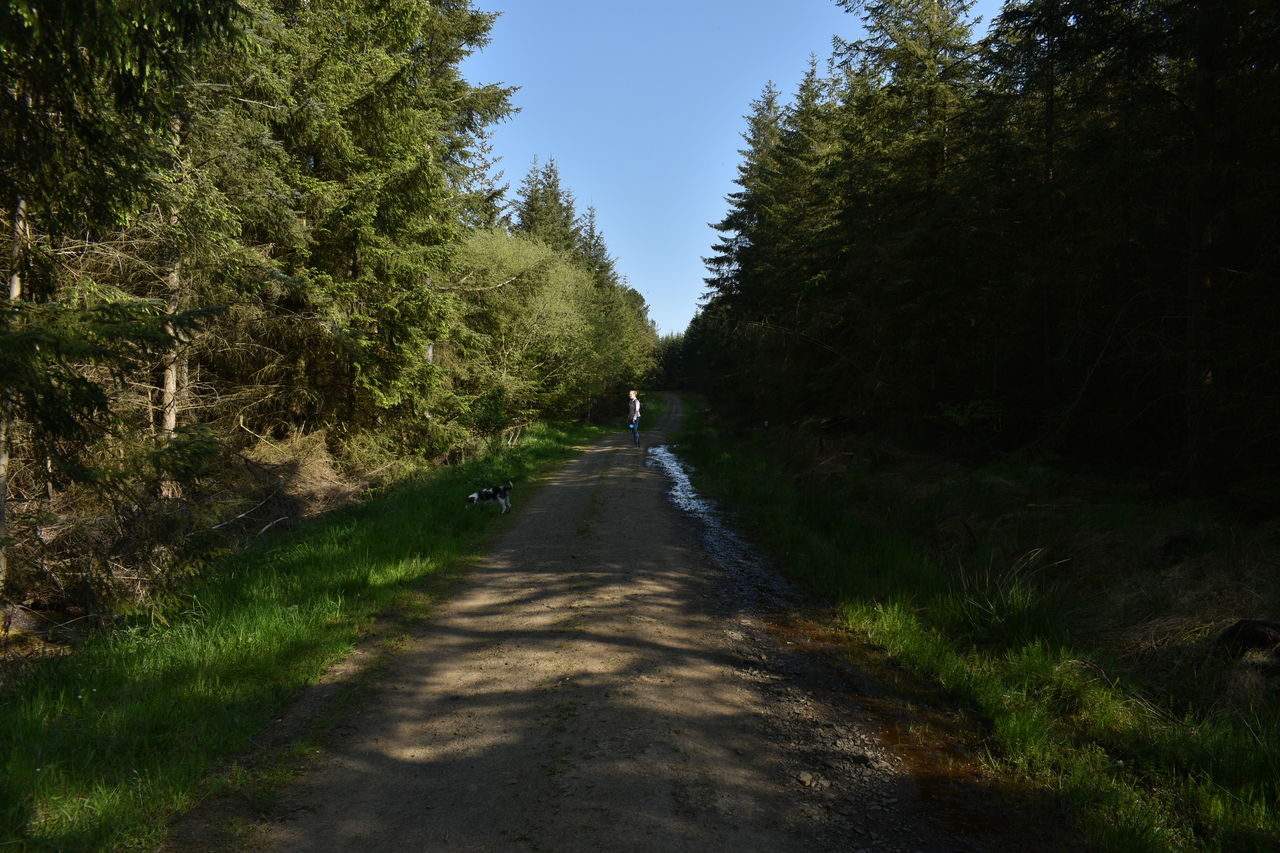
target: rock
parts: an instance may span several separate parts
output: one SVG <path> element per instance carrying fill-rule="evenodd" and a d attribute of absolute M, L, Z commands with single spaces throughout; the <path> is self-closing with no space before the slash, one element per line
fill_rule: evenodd
<path fill-rule="evenodd" d="M 1240 619 L 1220 633 L 1215 642 L 1218 647 L 1234 657 L 1239 657 L 1252 650 L 1267 650 L 1280 648 L 1280 623 L 1265 620 L 1247 619 Z"/>
<path fill-rule="evenodd" d="M 978 549 L 978 540 L 972 528 L 963 518 L 950 518 L 937 523 L 928 533 L 926 539 L 926 552 L 942 566 L 950 568 L 959 567 L 965 559 Z"/>
<path fill-rule="evenodd" d="M 1162 568 L 1168 568 L 1186 560 L 1194 555 L 1200 544 L 1202 537 L 1193 531 L 1183 531 L 1165 537 L 1157 547 L 1156 563 Z"/>
<path fill-rule="evenodd" d="M 2 621 L 4 633 L 38 633 L 49 628 L 54 621 L 43 616 L 33 609 L 12 605 L 10 606 L 0 606 L 0 621 Z"/>

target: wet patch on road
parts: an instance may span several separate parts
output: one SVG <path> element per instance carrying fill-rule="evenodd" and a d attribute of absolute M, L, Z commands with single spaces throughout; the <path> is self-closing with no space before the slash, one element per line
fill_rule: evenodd
<path fill-rule="evenodd" d="M 789 746 L 795 784 L 813 789 L 814 825 L 823 825 L 865 850 L 1056 851 L 1079 849 L 1078 839 L 1068 830 L 1061 808 L 1046 794 L 998 777 L 978 760 L 983 748 L 981 729 L 957 710 L 940 689 L 907 676 L 883 651 L 860 640 L 841 625 L 831 606 L 814 600 L 787 579 L 733 529 L 726 513 L 692 486 L 690 469 L 668 445 L 649 446 L 645 462 L 667 477 L 669 502 L 695 522 L 706 555 L 724 574 L 718 607 L 732 622 L 725 633 L 740 655 L 742 675 L 772 696 L 777 713 L 775 738 Z"/>

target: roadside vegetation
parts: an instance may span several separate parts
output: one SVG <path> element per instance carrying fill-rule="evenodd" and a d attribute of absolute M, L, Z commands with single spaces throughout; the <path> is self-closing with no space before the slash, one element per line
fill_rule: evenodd
<path fill-rule="evenodd" d="M 991 765 L 1064 794 L 1088 840 L 1107 851 L 1271 851 L 1280 841 L 1280 713 L 1276 691 L 1280 660 L 1222 644 L 1222 632 L 1241 617 L 1266 615 L 1280 598 L 1280 581 L 1271 568 L 1280 554 L 1272 529 L 1205 502 L 1153 499 L 1144 487 L 1060 467 L 1009 460 L 964 465 L 866 440 L 816 453 L 814 437 L 779 429 L 734 429 L 688 407 L 691 416 L 680 452 L 695 466 L 697 486 L 735 512 L 756 541 L 808 586 L 833 602 L 852 631 L 879 646 L 917 675 L 939 682 L 984 724 Z"/>
<path fill-rule="evenodd" d="M 1276 687 L 1280 673 L 1280 580 L 1277 576 L 1280 368 L 1277 345 L 1276 124 L 1254 118 L 1277 113 L 1280 6 L 1249 3 L 1024 0 L 1007 3 L 980 29 L 966 0 L 836 0 L 864 24 L 857 40 L 836 40 L 827 66 L 814 62 L 789 99 L 771 84 L 747 107 L 738 175 L 709 258 L 706 298 L 686 332 L 661 343 L 670 386 L 700 392 L 719 417 L 686 446 L 708 491 L 723 498 L 792 571 L 839 604 L 851 627 L 951 690 L 986 721 L 994 760 L 1073 797 L 1089 835 L 1103 850 L 1277 850 L 1280 753 Z"/>
<path fill-rule="evenodd" d="M 484 548 L 488 535 L 503 523 L 491 506 L 465 507 L 462 497 L 481 486 L 511 479 L 517 483 L 516 500 L 525 499 L 542 471 L 573 454 L 575 447 L 601 434 L 599 428 L 558 429 L 538 426 L 507 452 L 414 476 L 357 505 L 337 510 L 300 528 L 213 563 L 200 579 L 145 615 L 81 641 L 74 654 L 45 662 L 4 685 L 0 698 L 0 845 L 29 850 L 72 851 L 155 849 L 173 816 L 228 789 L 269 798 L 277 770 L 268 756 L 251 768 L 234 762 L 290 700 L 351 651 L 382 613 L 426 608 Z M 290 756 L 306 748 L 310 732 L 287 748 Z"/>

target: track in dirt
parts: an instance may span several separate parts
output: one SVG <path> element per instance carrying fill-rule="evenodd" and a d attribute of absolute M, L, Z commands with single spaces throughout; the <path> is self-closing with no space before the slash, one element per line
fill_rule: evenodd
<path fill-rule="evenodd" d="M 492 553 L 396 656 L 359 712 L 352 715 L 252 833 L 253 849 L 289 851 L 470 851 L 963 850 L 1008 849 L 983 827 L 930 820 L 920 786 L 862 713 L 838 700 L 843 688 L 821 667 L 774 638 L 760 615 L 760 579 L 746 585 L 712 560 L 701 545 L 697 525 L 667 500 L 668 481 L 657 466 L 646 464 L 646 448 L 662 444 L 681 416 L 679 399 L 668 395 L 661 422 L 642 433 L 646 447 L 632 447 L 629 432 L 611 436 L 588 449 L 535 492 L 514 490 L 516 507 Z"/>

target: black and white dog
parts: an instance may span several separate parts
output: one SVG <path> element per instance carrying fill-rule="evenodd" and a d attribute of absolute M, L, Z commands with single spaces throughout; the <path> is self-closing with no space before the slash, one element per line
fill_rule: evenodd
<path fill-rule="evenodd" d="M 498 502 L 502 507 L 502 513 L 504 514 L 510 511 L 511 507 L 509 492 L 514 487 L 512 481 L 503 486 L 494 486 L 481 489 L 467 496 L 466 503 L 470 505 L 487 502 Z"/>

